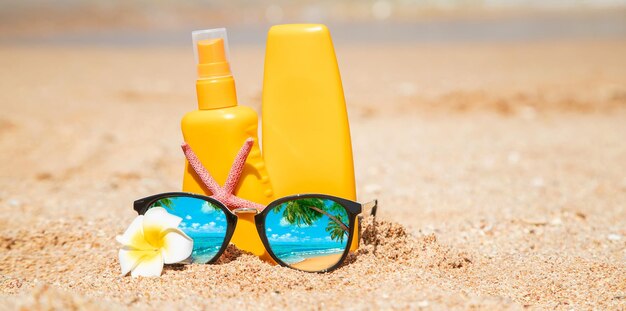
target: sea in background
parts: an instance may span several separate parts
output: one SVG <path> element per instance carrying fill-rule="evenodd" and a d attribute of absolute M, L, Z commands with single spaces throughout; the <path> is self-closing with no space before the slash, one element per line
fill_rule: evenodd
<path fill-rule="evenodd" d="M 295 1 L 272 3 L 265 1 L 179 1 L 167 0 L 155 2 L 132 0 L 116 3 L 108 1 L 85 1 L 69 0 L 50 2 L 35 0 L 24 1 L 11 0 L 3 2 L 3 8 L 0 12 L 0 44 L 119 46 L 166 45 L 189 48 L 191 30 L 221 27 L 228 27 L 230 45 L 245 44 L 263 45 L 270 25 L 289 23 L 323 23 L 329 25 L 336 44 L 349 44 L 357 42 L 406 43 L 485 42 L 508 42 L 578 38 L 626 38 L 626 0 L 574 1 L 545 1 L 523 0 L 496 1 L 484 0 L 462 1 L 458 0 L 436 1 L 387 0 L 369 1 L 319 1 L 314 4 L 306 1 Z"/>

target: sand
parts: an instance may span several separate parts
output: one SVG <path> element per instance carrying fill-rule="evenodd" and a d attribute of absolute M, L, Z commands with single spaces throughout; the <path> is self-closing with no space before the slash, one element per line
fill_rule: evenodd
<path fill-rule="evenodd" d="M 498 44 L 409 44 L 381 46 L 336 45 L 351 119 L 359 200 L 379 199 L 379 225 L 365 230 L 363 248 L 332 274 L 311 274 L 271 265 L 231 248 L 216 265 L 168 265 L 160 279 L 120 277 L 115 238 L 133 220 L 132 201 L 147 195 L 180 189 L 183 167 L 179 121 L 184 112 L 195 108 L 193 57 L 187 48 L 0 46 L 0 214 L 0 309 L 233 309 L 523 309 L 626 309 L 626 41 L 597 40 Z M 230 47 L 241 103 L 260 108 L 263 51 L 256 46 Z"/>

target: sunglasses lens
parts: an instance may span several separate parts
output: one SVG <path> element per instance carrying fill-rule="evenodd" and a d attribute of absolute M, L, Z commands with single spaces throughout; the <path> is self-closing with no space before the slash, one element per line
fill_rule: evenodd
<path fill-rule="evenodd" d="M 294 268 L 306 271 L 321 271 L 332 267 L 337 264 L 348 246 L 349 228 L 349 220 L 347 211 L 342 205 L 330 199 L 314 198 L 303 198 L 285 202 L 272 208 L 265 217 L 265 231 L 269 245 L 274 255 L 284 263 Z"/>
<path fill-rule="evenodd" d="M 167 212 L 182 218 L 179 228 L 193 240 L 193 249 L 191 257 L 192 262 L 197 263 L 206 263 L 212 260 L 217 255 L 223 244 L 226 236 L 227 228 L 227 220 L 224 211 L 217 205 L 205 200 L 196 198 L 181 196 L 175 196 L 161 199 L 152 204 L 150 208 L 158 206 L 165 208 Z"/>

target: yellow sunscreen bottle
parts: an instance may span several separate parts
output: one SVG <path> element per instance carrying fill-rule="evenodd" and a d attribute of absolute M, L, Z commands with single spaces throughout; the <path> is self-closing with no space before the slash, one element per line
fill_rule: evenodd
<path fill-rule="evenodd" d="M 197 64 L 198 76 L 196 86 L 199 109 L 188 113 L 183 118 L 181 124 L 184 140 L 189 144 L 200 160 L 219 184 L 224 184 L 236 155 L 246 140 L 251 137 L 256 141 L 248 157 L 242 174 L 234 193 L 239 197 L 262 204 L 268 204 L 274 197 L 265 165 L 263 161 L 257 135 L 258 119 L 256 112 L 249 107 L 237 105 L 237 101 L 235 85 L 228 61 L 228 48 L 225 28 L 195 31 L 192 34 Z M 231 242 L 239 248 L 264 258 L 269 258 L 258 235 L 254 222 L 254 214 L 241 213 L 238 217 L 238 223 Z M 183 180 L 183 191 L 207 195 L 211 195 L 210 191 L 205 187 L 190 165 L 186 162 Z"/>
<path fill-rule="evenodd" d="M 276 197 L 306 193 L 321 193 L 356 200 L 355 181 L 349 124 L 339 70 L 330 33 L 326 26 L 317 24 L 273 25 L 268 34 L 265 61 L 262 103 L 262 136 L 264 157 Z M 351 246 L 353 250 L 357 248 L 359 240 L 355 233 L 356 238 Z"/>

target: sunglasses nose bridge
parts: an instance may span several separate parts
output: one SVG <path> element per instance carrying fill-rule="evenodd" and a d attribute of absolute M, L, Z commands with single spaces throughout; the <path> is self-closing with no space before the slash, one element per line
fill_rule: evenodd
<path fill-rule="evenodd" d="M 246 208 L 237 208 L 231 211 L 236 215 L 243 214 L 255 214 L 253 215 L 259 214 L 259 210 L 255 208 L 248 207 Z"/>

